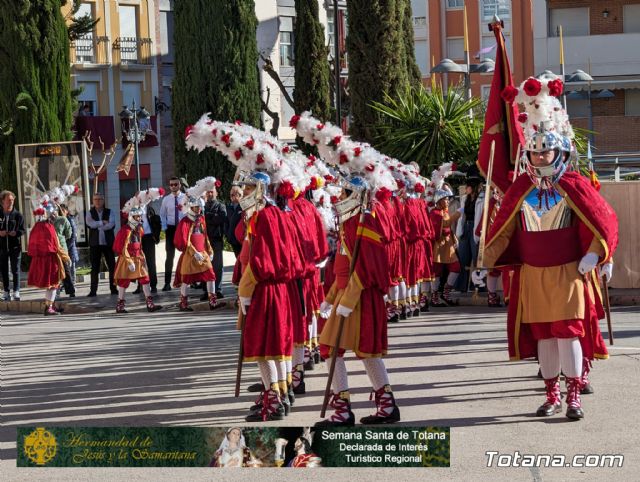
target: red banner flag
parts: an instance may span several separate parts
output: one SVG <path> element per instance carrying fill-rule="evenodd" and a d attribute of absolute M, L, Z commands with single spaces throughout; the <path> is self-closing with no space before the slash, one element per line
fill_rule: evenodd
<path fill-rule="evenodd" d="M 509 172 L 512 171 L 519 145 L 524 147 L 524 138 L 521 126 L 517 120 L 518 112 L 517 105 L 506 101 L 515 90 L 508 57 L 502 32 L 502 22 L 497 20 L 489 26 L 496 38 L 496 56 L 495 67 L 485 118 L 485 126 L 480 142 L 477 164 L 482 174 L 486 177 L 488 171 L 491 143 L 495 140 L 495 149 L 494 162 L 491 183 L 503 194 L 512 183 Z"/>

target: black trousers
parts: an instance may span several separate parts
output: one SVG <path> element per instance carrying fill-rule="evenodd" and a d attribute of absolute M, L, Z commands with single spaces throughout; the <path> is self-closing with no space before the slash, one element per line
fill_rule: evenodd
<path fill-rule="evenodd" d="M 223 251 L 224 245 L 222 240 L 218 241 L 212 241 L 212 247 L 214 251 L 213 265 L 213 269 L 216 277 L 215 286 L 215 292 L 221 292 L 222 281 L 223 275 Z"/>
<path fill-rule="evenodd" d="M 91 285 L 90 292 L 97 292 L 101 260 L 103 256 L 107 265 L 109 273 L 109 283 L 111 291 L 115 291 L 114 279 L 115 257 L 111 246 L 100 245 L 98 246 L 90 246 L 91 276 Z"/>
<path fill-rule="evenodd" d="M 13 249 L 8 251 L 4 250 L 0 251 L 0 269 L 4 291 L 9 292 L 10 291 L 9 284 L 9 267 L 10 265 L 13 281 L 13 291 L 19 291 L 20 283 L 20 267 L 21 249 Z"/>
<path fill-rule="evenodd" d="M 174 235 L 175 237 L 176 227 L 169 225 L 165 231 L 166 237 L 166 245 L 165 278 L 165 284 L 171 284 L 172 271 L 175 254 Z"/>
<path fill-rule="evenodd" d="M 75 281 L 72 277 L 71 272 L 71 264 L 66 264 L 65 262 L 64 266 L 65 272 L 65 277 L 62 282 L 66 295 L 75 294 L 75 284 L 74 286 Z"/>
<path fill-rule="evenodd" d="M 150 288 L 157 288 L 157 273 L 156 266 L 155 249 L 156 245 L 152 234 L 145 234 L 142 238 L 142 249 L 146 259 L 147 265 L 150 281 Z"/>

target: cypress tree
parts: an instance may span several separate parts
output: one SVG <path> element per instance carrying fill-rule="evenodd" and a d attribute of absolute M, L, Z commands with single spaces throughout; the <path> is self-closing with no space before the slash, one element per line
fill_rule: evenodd
<path fill-rule="evenodd" d="M 298 114 L 307 110 L 311 111 L 315 117 L 327 121 L 330 115 L 329 72 L 328 53 L 325 44 L 324 29 L 319 20 L 319 9 L 317 0 L 295 0 L 296 19 L 294 30 L 294 51 L 295 83 L 294 98 L 295 110 Z M 285 125 L 289 119 L 284 119 Z"/>
<path fill-rule="evenodd" d="M 414 37 L 413 18 L 411 4 L 411 0 L 403 0 L 404 2 L 402 30 L 403 28 L 402 38 L 404 41 L 404 52 L 406 69 L 408 77 L 409 84 L 416 87 L 420 85 L 422 81 L 422 74 L 417 64 L 415 56 L 415 44 Z"/>
<path fill-rule="evenodd" d="M 67 1 L 59 0 L 4 1 L 0 15 L 0 120 L 7 128 L 0 137 L 0 187 L 16 190 L 16 180 L 14 150 L 15 144 L 71 140 L 72 104 L 70 84 L 70 64 L 68 31 L 61 13 L 61 6 Z"/>
<path fill-rule="evenodd" d="M 349 0 L 347 4 L 349 23 L 349 29 L 347 39 L 347 49 L 349 57 L 349 86 L 351 101 L 352 122 L 349 133 L 355 138 L 372 143 L 376 136 L 376 126 L 379 121 L 379 115 L 371 106 L 371 102 L 384 102 L 386 93 L 395 98 L 399 92 L 404 92 L 409 86 L 415 74 L 409 72 L 406 52 L 408 42 L 405 38 L 407 34 L 405 30 L 406 15 L 411 15 L 410 9 L 405 7 L 409 0 Z M 414 64 L 415 58 L 412 45 L 411 50 Z"/>
<path fill-rule="evenodd" d="M 199 179 L 211 174 L 223 182 L 223 192 L 227 191 L 235 173 L 233 167 L 224 157 L 210 149 L 199 153 L 185 150 L 184 131 L 187 126 L 196 122 L 203 113 L 210 112 L 213 119 L 225 121 L 241 121 L 259 127 L 261 109 L 257 62 L 258 57 L 256 33 L 257 23 L 253 0 L 191 0 L 175 2 L 174 20 L 175 70 L 172 97 L 172 113 L 174 124 L 174 146 L 176 174 L 187 176 L 187 180 L 192 184 Z"/>

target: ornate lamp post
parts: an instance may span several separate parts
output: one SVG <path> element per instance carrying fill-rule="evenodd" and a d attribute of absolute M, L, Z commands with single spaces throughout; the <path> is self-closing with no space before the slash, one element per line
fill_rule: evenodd
<path fill-rule="evenodd" d="M 142 106 L 137 110 L 133 99 L 131 107 L 123 106 L 123 110 L 119 113 L 122 123 L 122 130 L 128 141 L 134 145 L 134 161 L 136 169 L 136 182 L 137 190 L 141 191 L 141 181 L 139 157 L 139 143 L 145 140 L 149 126 L 150 113 Z M 124 122 L 128 120 L 128 125 Z"/>

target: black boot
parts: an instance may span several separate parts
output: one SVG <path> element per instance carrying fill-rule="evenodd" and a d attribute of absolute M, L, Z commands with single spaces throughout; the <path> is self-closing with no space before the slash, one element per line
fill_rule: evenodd
<path fill-rule="evenodd" d="M 351 409 L 349 391 L 343 391 L 338 394 L 334 394 L 330 402 L 330 407 L 334 409 L 334 414 L 327 419 L 317 422 L 314 426 L 320 428 L 324 427 L 347 426 L 355 426 L 355 417 Z"/>
<path fill-rule="evenodd" d="M 537 409 L 536 416 L 541 417 L 548 417 L 560 412 L 562 410 L 561 397 L 559 383 L 559 377 L 557 376 L 553 378 L 544 380 L 546 389 L 546 402 Z"/>
<path fill-rule="evenodd" d="M 400 412 L 395 402 L 395 399 L 389 385 L 385 385 L 376 391 L 372 391 L 372 395 L 375 395 L 375 403 L 377 410 L 375 414 L 360 419 L 361 424 L 385 424 L 394 423 L 400 421 Z"/>

